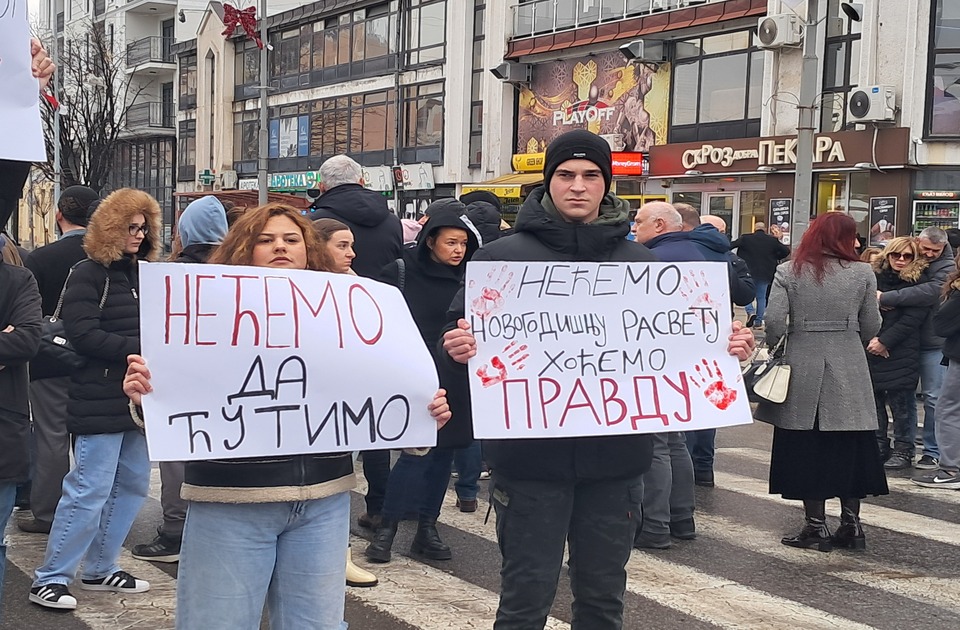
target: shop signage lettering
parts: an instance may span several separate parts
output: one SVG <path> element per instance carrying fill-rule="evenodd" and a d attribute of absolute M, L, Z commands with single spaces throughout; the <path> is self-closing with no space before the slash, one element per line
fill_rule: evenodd
<path fill-rule="evenodd" d="M 300 190 L 305 190 L 313 188 L 320 182 L 320 175 L 319 171 L 308 171 L 304 172 L 280 173 L 274 173 L 269 175 L 269 189 L 275 189 Z"/>
<path fill-rule="evenodd" d="M 944 199 L 948 200 L 957 199 L 960 195 L 954 191 L 916 191 L 914 196 L 918 199 Z"/>
<path fill-rule="evenodd" d="M 615 176 L 639 176 L 643 174 L 644 169 L 643 167 L 644 157 L 642 153 L 632 152 L 612 152 L 612 174 Z"/>
<path fill-rule="evenodd" d="M 756 149 L 737 149 L 727 146 L 714 146 L 706 143 L 699 148 L 685 151 L 681 158 L 683 166 L 688 169 L 707 164 L 716 164 L 728 168 L 738 161 L 748 159 L 756 159 L 759 165 L 795 165 L 797 159 L 796 154 L 797 138 L 790 138 L 780 142 L 773 140 L 760 140 Z M 819 136 L 814 139 L 813 160 L 814 164 L 842 162 L 846 161 L 842 143 L 828 136 Z"/>
<path fill-rule="evenodd" d="M 564 110 L 558 110 L 553 112 L 553 125 L 558 126 L 581 125 L 585 123 L 610 121 L 616 112 L 614 108 L 602 104 L 585 106 L 582 104 L 578 104 Z"/>
<path fill-rule="evenodd" d="M 514 170 L 518 172 L 539 172 L 543 170 L 545 158 L 545 152 L 536 153 L 514 154 L 512 158 L 512 165 Z"/>

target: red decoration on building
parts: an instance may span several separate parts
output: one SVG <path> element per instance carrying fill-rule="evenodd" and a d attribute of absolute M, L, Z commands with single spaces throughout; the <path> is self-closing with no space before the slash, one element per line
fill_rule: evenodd
<path fill-rule="evenodd" d="M 222 33 L 225 38 L 229 38 L 233 36 L 235 30 L 238 26 L 242 27 L 248 36 L 253 39 L 259 48 L 263 49 L 263 43 L 257 33 L 257 23 L 256 8 L 253 6 L 240 10 L 228 3 L 223 3 L 225 28 Z"/>

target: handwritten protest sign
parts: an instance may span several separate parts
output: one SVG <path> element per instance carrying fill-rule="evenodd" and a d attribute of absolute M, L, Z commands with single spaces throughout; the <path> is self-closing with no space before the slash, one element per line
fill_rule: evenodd
<path fill-rule="evenodd" d="M 692 430 L 751 423 L 751 415 L 737 359 L 726 353 L 731 324 L 727 268 L 723 263 L 620 263 L 470 262 L 467 269 L 466 316 L 477 339 L 478 353 L 470 362 L 469 371 L 475 436 L 484 439 L 590 436 Z"/>
<path fill-rule="evenodd" d="M 8 0 L 0 3 L 0 83 L 3 87 L 0 97 L 0 159 L 23 161 L 46 161 L 39 106 L 39 82 L 32 75 L 30 49 L 30 29 L 28 21 L 28 0 Z"/>
<path fill-rule="evenodd" d="M 160 263 L 140 265 L 142 351 L 151 372 L 154 391 L 143 400 L 149 454 L 154 461 L 209 459 L 431 446 L 436 443 L 436 425 L 425 408 L 439 386 L 435 367 L 400 293 L 393 287 L 355 276 L 270 268 Z"/>

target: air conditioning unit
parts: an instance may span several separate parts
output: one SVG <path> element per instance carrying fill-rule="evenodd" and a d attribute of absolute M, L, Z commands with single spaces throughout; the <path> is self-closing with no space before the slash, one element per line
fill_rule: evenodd
<path fill-rule="evenodd" d="M 225 170 L 221 175 L 222 188 L 225 190 L 236 189 L 238 185 L 238 173 L 234 170 Z"/>
<path fill-rule="evenodd" d="M 854 90 L 849 97 L 848 108 L 850 120 L 856 122 L 888 122 L 894 120 L 896 111 L 895 98 L 895 90 L 893 86 L 885 85 L 876 85 Z"/>
<path fill-rule="evenodd" d="M 757 26 L 759 46 L 766 49 L 775 49 L 787 46 L 798 46 L 802 40 L 802 23 L 798 15 L 788 14 L 781 14 L 760 18 Z"/>

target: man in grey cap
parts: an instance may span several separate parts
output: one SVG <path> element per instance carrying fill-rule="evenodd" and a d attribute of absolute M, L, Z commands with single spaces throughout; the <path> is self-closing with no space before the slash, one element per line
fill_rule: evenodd
<path fill-rule="evenodd" d="M 33 533 L 48 533 L 60 498 L 62 481 L 69 468 L 70 439 L 66 427 L 66 408 L 70 377 L 45 375 L 38 365 L 31 365 L 30 401 L 32 412 L 33 438 L 37 449 L 32 468 L 32 485 L 30 497 L 32 518 L 20 517 L 17 524 L 21 530 Z M 82 186 L 70 186 L 63 191 L 57 205 L 56 220 L 60 237 L 57 241 L 34 250 L 25 258 L 24 265 L 34 274 L 41 294 L 43 314 L 53 314 L 70 268 L 87 257 L 82 245 L 89 218 L 99 201 L 99 195 L 90 188 Z"/>

